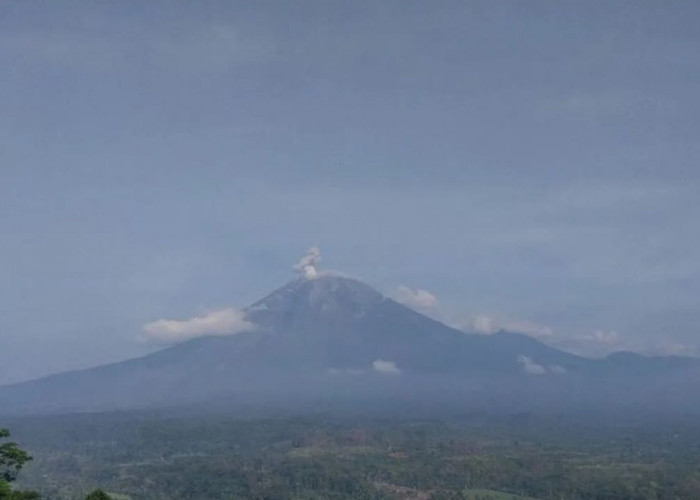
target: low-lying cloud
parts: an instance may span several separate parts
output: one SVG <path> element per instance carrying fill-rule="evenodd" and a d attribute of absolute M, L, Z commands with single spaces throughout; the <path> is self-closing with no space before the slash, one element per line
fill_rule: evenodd
<path fill-rule="evenodd" d="M 391 295 L 395 301 L 420 312 L 430 312 L 435 310 L 438 305 L 438 300 L 434 295 L 427 291 L 422 289 L 413 289 L 409 287 L 401 285 L 396 288 Z"/>
<path fill-rule="evenodd" d="M 378 359 L 372 362 L 372 366 L 373 370 L 380 373 L 397 375 L 401 373 L 401 371 L 398 367 L 395 362 L 384 360 Z"/>
<path fill-rule="evenodd" d="M 488 335 L 496 333 L 500 331 L 506 331 L 516 333 L 520 333 L 537 338 L 545 338 L 553 336 L 554 333 L 552 328 L 548 326 L 539 324 L 526 320 L 513 320 L 503 319 L 487 315 L 477 315 L 471 322 L 469 326 L 475 332 Z"/>
<path fill-rule="evenodd" d="M 538 375 L 545 374 L 547 371 L 545 367 L 541 365 L 534 362 L 532 358 L 520 354 L 517 358 L 518 363 L 521 365 L 523 372 L 530 375 Z"/>
<path fill-rule="evenodd" d="M 621 341 L 620 336 L 616 331 L 611 331 L 597 330 L 589 334 L 584 335 L 580 338 L 584 341 L 604 346 L 613 347 L 619 345 Z"/>
<path fill-rule="evenodd" d="M 203 315 L 184 320 L 161 319 L 143 325 L 144 336 L 147 340 L 159 343 L 170 343 L 179 342 L 193 338 L 205 336 L 220 336 L 233 335 L 253 328 L 252 324 L 246 318 L 245 312 L 234 308 L 226 308 L 209 312 Z"/>
<path fill-rule="evenodd" d="M 530 357 L 523 355 L 517 355 L 517 361 L 520 365 L 523 372 L 529 375 L 542 375 L 548 373 L 559 375 L 567 374 L 567 370 L 561 365 L 553 365 L 545 366 L 538 363 Z"/>

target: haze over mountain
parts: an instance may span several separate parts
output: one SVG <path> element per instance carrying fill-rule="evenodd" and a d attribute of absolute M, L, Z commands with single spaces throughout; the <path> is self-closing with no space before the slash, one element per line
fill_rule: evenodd
<path fill-rule="evenodd" d="M 140 358 L 81 371 L 70 372 L 0 388 L 0 413 L 55 412 L 176 406 L 197 403 L 217 403 L 235 407 L 246 404 L 294 404 L 316 400 L 332 401 L 364 401 L 370 408 L 380 400 L 382 406 L 419 401 L 465 408 L 537 409 L 567 409 L 625 403 L 628 407 L 655 406 L 661 396 L 667 403 L 665 410 L 678 411 L 696 408 L 698 400 L 692 388 L 700 378 L 700 359 L 672 357 L 650 358 L 630 353 L 618 353 L 596 361 L 565 352 L 522 334 L 502 331 L 491 335 L 469 334 L 451 327 L 396 302 L 359 280 L 332 273 L 319 272 L 315 266 L 318 256 L 312 252 L 296 266 L 300 276 L 240 312 L 240 318 L 233 309 L 225 318 L 229 334 L 223 332 L 192 338 Z M 162 320 L 148 326 L 153 332 L 186 333 L 181 323 Z"/>

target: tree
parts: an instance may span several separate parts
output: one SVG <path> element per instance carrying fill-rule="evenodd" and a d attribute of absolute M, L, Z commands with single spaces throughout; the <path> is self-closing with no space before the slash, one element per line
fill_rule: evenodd
<path fill-rule="evenodd" d="M 111 500 L 111 497 L 101 489 L 97 489 L 88 494 L 85 498 L 85 500 Z"/>
<path fill-rule="evenodd" d="M 15 480 L 19 472 L 26 463 L 32 459 L 30 455 L 13 442 L 6 442 L 0 445 L 0 500 L 31 500 L 40 498 L 37 492 L 29 491 L 13 491 L 10 487 L 10 483 Z M 0 439 L 6 439 L 10 437 L 10 432 L 6 429 L 0 429 Z"/>
<path fill-rule="evenodd" d="M 0 478 L 8 483 L 15 480 L 19 472 L 26 462 L 32 460 L 31 456 L 23 450 L 14 442 L 6 442 L 0 446 Z M 0 439 L 6 439 L 10 437 L 10 432 L 6 429 L 0 429 Z"/>

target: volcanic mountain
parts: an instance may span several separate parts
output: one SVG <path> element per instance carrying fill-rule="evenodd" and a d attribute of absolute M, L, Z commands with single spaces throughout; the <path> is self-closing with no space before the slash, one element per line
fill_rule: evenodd
<path fill-rule="evenodd" d="M 497 407 L 545 406 L 554 402 L 581 405 L 620 399 L 615 391 L 622 391 L 628 400 L 635 393 L 637 405 L 649 390 L 669 395 L 677 394 L 686 407 L 689 400 L 685 392 L 697 384 L 700 360 L 689 358 L 647 358 L 629 353 L 598 360 L 583 358 L 551 347 L 522 334 L 503 332 L 487 336 L 459 331 L 402 305 L 355 279 L 314 273 L 297 278 L 244 310 L 252 328 L 234 335 L 195 338 L 140 358 L 90 369 L 59 374 L 24 383 L 0 387 L 0 413 L 68 412 L 115 409 L 168 407 L 224 401 L 231 405 L 341 399 L 364 400 L 412 400 L 488 404 Z"/>

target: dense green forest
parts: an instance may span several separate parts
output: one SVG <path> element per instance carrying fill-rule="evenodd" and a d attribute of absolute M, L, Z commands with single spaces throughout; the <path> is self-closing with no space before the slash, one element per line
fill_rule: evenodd
<path fill-rule="evenodd" d="M 435 499 L 700 499 L 700 429 L 691 421 L 687 423 L 645 422 L 624 424 L 518 415 L 496 418 L 480 414 L 440 421 L 389 418 L 289 417 L 285 418 L 179 417 L 138 414 L 97 414 L 73 416 L 17 419 L 10 422 L 14 436 L 35 458 L 23 468 L 17 482 L 21 487 L 38 491 L 46 499 L 82 499 L 95 488 L 103 488 L 114 500 L 137 499 Z"/>

